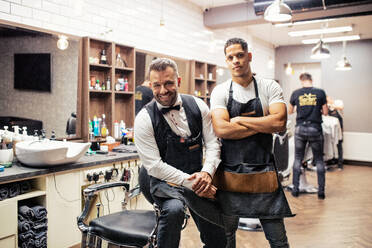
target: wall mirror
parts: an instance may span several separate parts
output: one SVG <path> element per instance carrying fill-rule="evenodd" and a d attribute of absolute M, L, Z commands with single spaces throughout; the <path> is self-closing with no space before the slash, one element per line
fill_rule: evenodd
<path fill-rule="evenodd" d="M 29 126 L 28 134 L 31 135 L 35 132 L 31 129 L 40 129 L 40 122 L 48 139 L 54 130 L 57 139 L 68 138 L 80 138 L 81 128 L 80 122 L 81 118 L 80 100 L 81 90 L 80 75 L 81 42 L 79 37 L 68 37 L 68 47 L 64 50 L 57 48 L 58 34 L 17 24 L 0 22 L 0 106 L 0 130 L 6 123 L 10 125 Z M 69 130 L 65 129 L 69 120 Z M 13 131 L 10 126 L 9 130 Z"/>

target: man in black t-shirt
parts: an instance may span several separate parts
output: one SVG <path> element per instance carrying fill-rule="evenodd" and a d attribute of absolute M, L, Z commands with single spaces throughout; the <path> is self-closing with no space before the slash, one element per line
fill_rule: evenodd
<path fill-rule="evenodd" d="M 143 107 L 153 99 L 153 93 L 151 89 L 151 83 L 149 80 L 145 80 L 142 84 L 136 87 L 135 92 L 135 115 L 139 114 L 138 113 L 142 108 Z"/>
<path fill-rule="evenodd" d="M 299 181 L 301 170 L 301 166 L 305 151 L 306 145 L 308 143 L 312 150 L 313 156 L 313 160 L 317 167 L 318 187 L 318 199 L 325 199 L 325 168 L 323 158 L 323 136 L 321 124 L 322 122 L 322 113 L 327 116 L 328 110 L 325 91 L 321 89 L 313 87 L 311 74 L 303 73 L 300 76 L 300 80 L 303 87 L 294 91 L 291 96 L 288 112 L 292 114 L 296 107 L 297 114 L 296 118 L 295 139 L 295 160 L 293 168 L 293 183 L 294 187 L 292 191 L 293 196 L 298 197 L 299 193 Z"/>

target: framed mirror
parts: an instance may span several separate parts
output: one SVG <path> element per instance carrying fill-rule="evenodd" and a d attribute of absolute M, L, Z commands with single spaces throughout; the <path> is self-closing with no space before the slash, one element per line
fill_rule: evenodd
<path fill-rule="evenodd" d="M 81 136 L 81 106 L 80 102 L 81 94 L 81 38 L 69 36 L 67 41 L 68 47 L 61 51 L 66 45 L 66 41 L 59 41 L 59 34 L 14 23 L 0 21 L 0 71 L 1 75 L 0 86 L 0 130 L 5 125 L 9 125 L 9 130 L 13 131 L 12 126 L 28 127 L 28 135 L 33 135 L 35 130 L 45 129 L 46 137 L 50 138 L 53 130 L 57 139 L 69 138 L 78 140 Z"/>

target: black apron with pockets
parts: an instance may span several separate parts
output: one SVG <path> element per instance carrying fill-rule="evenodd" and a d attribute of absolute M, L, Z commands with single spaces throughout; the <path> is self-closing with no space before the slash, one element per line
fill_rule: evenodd
<path fill-rule="evenodd" d="M 146 107 L 151 119 L 154 131 L 156 141 L 162 160 L 168 164 L 186 173 L 191 174 L 195 172 L 201 171 L 202 167 L 203 152 L 202 147 L 202 118 L 200 110 L 195 100 L 192 96 L 181 94 L 182 104 L 186 114 L 188 124 L 191 132 L 191 136 L 187 138 L 180 137 L 173 132 L 162 114 L 158 108 L 155 101 L 149 103 Z M 184 201 L 182 194 L 184 190 L 180 187 L 175 187 L 171 186 L 165 182 L 154 177 L 150 176 L 150 192 L 155 200 L 156 197 L 165 198 L 174 198 Z"/>
<path fill-rule="evenodd" d="M 248 192 L 234 192 L 218 189 L 217 198 L 225 214 L 243 217 L 252 218 L 272 219 L 276 218 L 291 217 L 293 216 L 282 188 L 280 184 L 272 153 L 272 134 L 258 133 L 242 139 L 236 140 L 222 139 L 222 146 L 221 155 L 222 163 L 219 167 L 219 171 L 227 172 L 231 175 L 244 174 L 252 177 L 259 175 L 265 177 L 265 173 L 276 174 L 275 190 L 268 192 L 264 192 L 257 190 L 257 186 L 252 186 L 258 191 Z M 237 116 L 258 117 L 264 116 L 262 106 L 259 97 L 256 79 L 253 76 L 253 80 L 255 91 L 255 98 L 250 100 L 246 103 L 241 103 L 233 99 L 232 81 L 230 86 L 228 103 L 227 108 L 231 119 Z M 249 180 L 244 182 L 249 184 Z M 260 183 L 266 183 L 261 180 Z"/>

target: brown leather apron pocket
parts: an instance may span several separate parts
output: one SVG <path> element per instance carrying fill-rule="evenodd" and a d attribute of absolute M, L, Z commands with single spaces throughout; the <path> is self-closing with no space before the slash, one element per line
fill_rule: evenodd
<path fill-rule="evenodd" d="M 214 186 L 221 190 L 233 192 L 248 193 L 269 193 L 273 192 L 278 189 L 278 182 L 277 177 L 275 171 L 262 172 L 245 174 L 243 173 L 236 173 L 219 170 L 217 170 L 212 182 Z"/>

